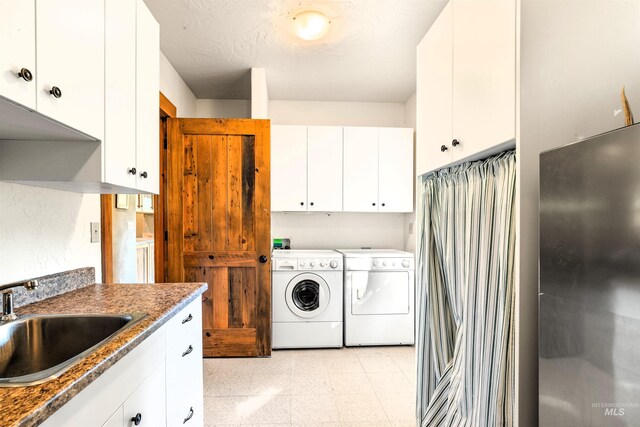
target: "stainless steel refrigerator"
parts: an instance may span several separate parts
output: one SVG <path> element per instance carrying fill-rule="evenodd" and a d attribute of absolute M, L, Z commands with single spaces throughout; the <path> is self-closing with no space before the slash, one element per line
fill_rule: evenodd
<path fill-rule="evenodd" d="M 540 157 L 539 361 L 539 426 L 640 426 L 640 125 L 634 125 L 543 153 Z"/>

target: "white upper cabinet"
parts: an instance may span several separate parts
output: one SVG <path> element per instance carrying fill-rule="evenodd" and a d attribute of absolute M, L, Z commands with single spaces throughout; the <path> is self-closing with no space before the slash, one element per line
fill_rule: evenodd
<path fill-rule="evenodd" d="M 368 127 L 344 127 L 344 167 L 343 172 L 344 176 L 343 189 L 343 210 L 349 212 L 378 212 L 378 128 Z"/>
<path fill-rule="evenodd" d="M 36 85 L 35 74 L 36 70 L 35 25 L 35 0 L 0 0 L 0 95 L 19 103 L 30 109 L 36 110 Z"/>
<path fill-rule="evenodd" d="M 453 0 L 453 138 L 461 143 L 453 149 L 455 157 L 461 159 L 515 138 L 515 89 L 516 61 L 515 56 L 516 24 L 515 0 Z"/>
<path fill-rule="evenodd" d="M 307 193 L 308 211 L 335 212 L 342 210 L 342 192 L 343 172 L 342 168 L 343 152 L 343 127 L 327 126 L 309 126 L 307 144 Z"/>
<path fill-rule="evenodd" d="M 339 212 L 413 212 L 413 130 L 403 128 L 348 127 L 324 126 L 285 126 L 273 125 L 271 129 L 271 205 L 273 211 Z"/>
<path fill-rule="evenodd" d="M 283 126 L 273 125 L 271 129 L 271 210 L 276 211 L 307 211 L 307 126 Z"/>
<path fill-rule="evenodd" d="M 413 163 L 413 129 L 407 128 L 380 128 L 378 138 L 378 208 L 379 212 L 413 212 L 413 194 L 414 172 L 412 167 Z"/>
<path fill-rule="evenodd" d="M 105 142 L 104 147 L 105 177 L 106 182 L 125 187 L 135 188 L 137 173 L 132 170 L 136 168 L 136 80 L 134 76 L 136 72 L 136 2 L 129 0 L 107 0 L 105 7 L 105 65 Z"/>
<path fill-rule="evenodd" d="M 104 18 L 104 0 L 36 0 L 36 56 L 37 60 L 36 81 L 36 99 L 38 112 L 102 141 L 104 132 Z"/>
<path fill-rule="evenodd" d="M 515 39 L 515 0 L 450 0 L 417 48 L 417 152 L 416 173 L 420 175 L 453 163 L 479 155 L 514 139 L 515 135 Z"/>
<path fill-rule="evenodd" d="M 159 193 L 160 178 L 159 167 L 159 66 L 159 26 L 155 19 L 142 0 L 136 0 L 137 10 L 136 43 L 137 57 L 135 78 L 136 84 L 136 148 L 137 188 L 143 192 Z"/>
<path fill-rule="evenodd" d="M 439 168 L 452 162 L 453 158 L 450 143 L 452 139 L 452 91 L 453 83 L 452 18 L 452 4 L 448 3 L 442 11 L 417 48 L 417 103 L 416 108 L 417 122 L 416 171 L 418 175 Z"/>

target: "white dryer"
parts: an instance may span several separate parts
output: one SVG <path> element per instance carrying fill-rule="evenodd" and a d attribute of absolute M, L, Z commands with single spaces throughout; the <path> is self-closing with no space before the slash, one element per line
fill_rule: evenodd
<path fill-rule="evenodd" d="M 272 345 L 273 349 L 284 348 L 300 348 L 343 347 L 343 258 L 340 253 L 330 250 L 274 250 L 272 254 Z"/>
<path fill-rule="evenodd" d="M 344 304 L 345 346 L 382 345 L 407 345 L 414 344 L 414 310 L 415 294 L 414 257 L 411 253 L 394 250 L 337 250 L 344 255 L 344 287 L 345 291 Z"/>

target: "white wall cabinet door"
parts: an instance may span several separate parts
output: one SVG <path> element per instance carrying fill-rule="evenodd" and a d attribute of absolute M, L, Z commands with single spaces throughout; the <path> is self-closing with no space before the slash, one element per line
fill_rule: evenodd
<path fill-rule="evenodd" d="M 104 13 L 104 0 L 36 0 L 37 86 L 37 111 L 100 140 L 104 137 Z"/>
<path fill-rule="evenodd" d="M 378 128 L 364 127 L 345 127 L 343 138 L 344 167 L 343 192 L 343 210 L 350 212 L 378 212 Z"/>
<path fill-rule="evenodd" d="M 515 46 L 516 34 L 515 27 L 516 17 L 514 0 L 453 0 L 453 137 L 461 143 L 454 150 L 454 161 L 465 158 L 515 138 Z"/>
<path fill-rule="evenodd" d="M 452 49 L 453 25 L 452 5 L 450 1 L 442 11 L 417 48 L 417 95 L 416 174 L 420 175 L 440 168 L 452 162 L 452 122 L 453 53 Z"/>
<path fill-rule="evenodd" d="M 273 125 L 271 129 L 271 210 L 276 211 L 307 211 L 307 126 L 285 126 Z"/>
<path fill-rule="evenodd" d="M 136 81 L 136 119 L 137 123 L 136 144 L 137 188 L 142 191 L 157 194 L 159 193 L 160 178 L 159 169 L 159 35 L 159 26 L 155 19 L 142 0 L 137 0 L 137 15 L 136 40 L 137 48 Z"/>
<path fill-rule="evenodd" d="M 343 161 L 343 128 L 332 126 L 309 126 L 308 130 L 307 149 L 307 162 L 308 172 L 307 189 L 308 211 L 333 212 L 342 211 Z"/>
<path fill-rule="evenodd" d="M 412 167 L 413 163 L 413 129 L 407 128 L 379 128 L 378 156 L 379 160 L 378 187 L 378 212 L 413 212 L 413 192 L 414 172 Z"/>
<path fill-rule="evenodd" d="M 157 366 L 153 372 L 132 394 L 123 404 L 125 426 L 132 425 L 135 418 L 139 416 L 141 426 L 166 426 L 165 387 L 165 370 L 163 366 Z"/>
<path fill-rule="evenodd" d="M 108 0 L 105 5 L 105 141 L 103 145 L 104 155 L 104 180 L 109 183 L 130 188 L 136 187 L 136 131 L 136 51 L 136 3 L 129 0 Z"/>
<path fill-rule="evenodd" d="M 34 110 L 36 109 L 36 57 L 35 0 L 0 0 L 0 95 Z M 24 67 L 28 72 L 20 73 Z"/>

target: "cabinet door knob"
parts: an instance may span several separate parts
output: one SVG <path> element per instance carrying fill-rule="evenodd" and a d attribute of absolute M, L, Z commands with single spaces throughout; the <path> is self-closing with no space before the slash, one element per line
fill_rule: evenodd
<path fill-rule="evenodd" d="M 372 206 L 376 206 L 376 205 L 375 201 L 373 204 L 372 202 Z"/>
<path fill-rule="evenodd" d="M 446 145 L 442 145 L 440 149 L 441 149 L 441 152 L 444 152 L 448 150 L 448 147 Z"/>
<path fill-rule="evenodd" d="M 31 71 L 26 68 L 21 68 L 20 72 L 18 73 L 18 77 L 22 78 L 23 79 L 28 82 L 32 81 L 33 77 Z"/>
<path fill-rule="evenodd" d="M 460 143 L 457 139 L 453 139 L 452 142 L 452 146 L 455 147 L 459 145 L 460 145 Z"/>
<path fill-rule="evenodd" d="M 147 172 L 145 171 L 144 171 L 139 175 L 143 178 L 147 178 L 148 176 Z"/>
<path fill-rule="evenodd" d="M 310 205 L 313 206 L 314 206 L 314 202 L 311 202 Z"/>
<path fill-rule="evenodd" d="M 131 418 L 131 423 L 132 421 L 134 425 L 138 426 L 141 422 L 142 418 L 142 414 L 141 413 L 137 413 L 134 417 Z"/>
<path fill-rule="evenodd" d="M 184 357 L 189 354 L 193 351 L 193 349 L 192 345 L 189 345 L 189 346 L 186 351 L 185 350 L 182 354 L 182 357 Z"/>
<path fill-rule="evenodd" d="M 300 202 L 300 205 L 303 206 L 304 206 L 304 202 Z"/>
<path fill-rule="evenodd" d="M 61 98 L 62 96 L 62 92 L 60 88 L 56 86 L 54 86 L 50 89 L 49 93 L 55 97 L 56 98 Z"/>
<path fill-rule="evenodd" d="M 383 208 L 385 206 L 387 205 L 384 203 L 382 203 Z"/>
<path fill-rule="evenodd" d="M 194 413 L 193 407 L 190 407 L 189 413 L 187 417 L 183 420 L 183 424 L 184 424 L 190 420 L 193 417 Z"/>
<path fill-rule="evenodd" d="M 135 175 L 137 172 L 136 168 L 134 167 L 128 170 L 128 171 L 130 174 Z"/>

